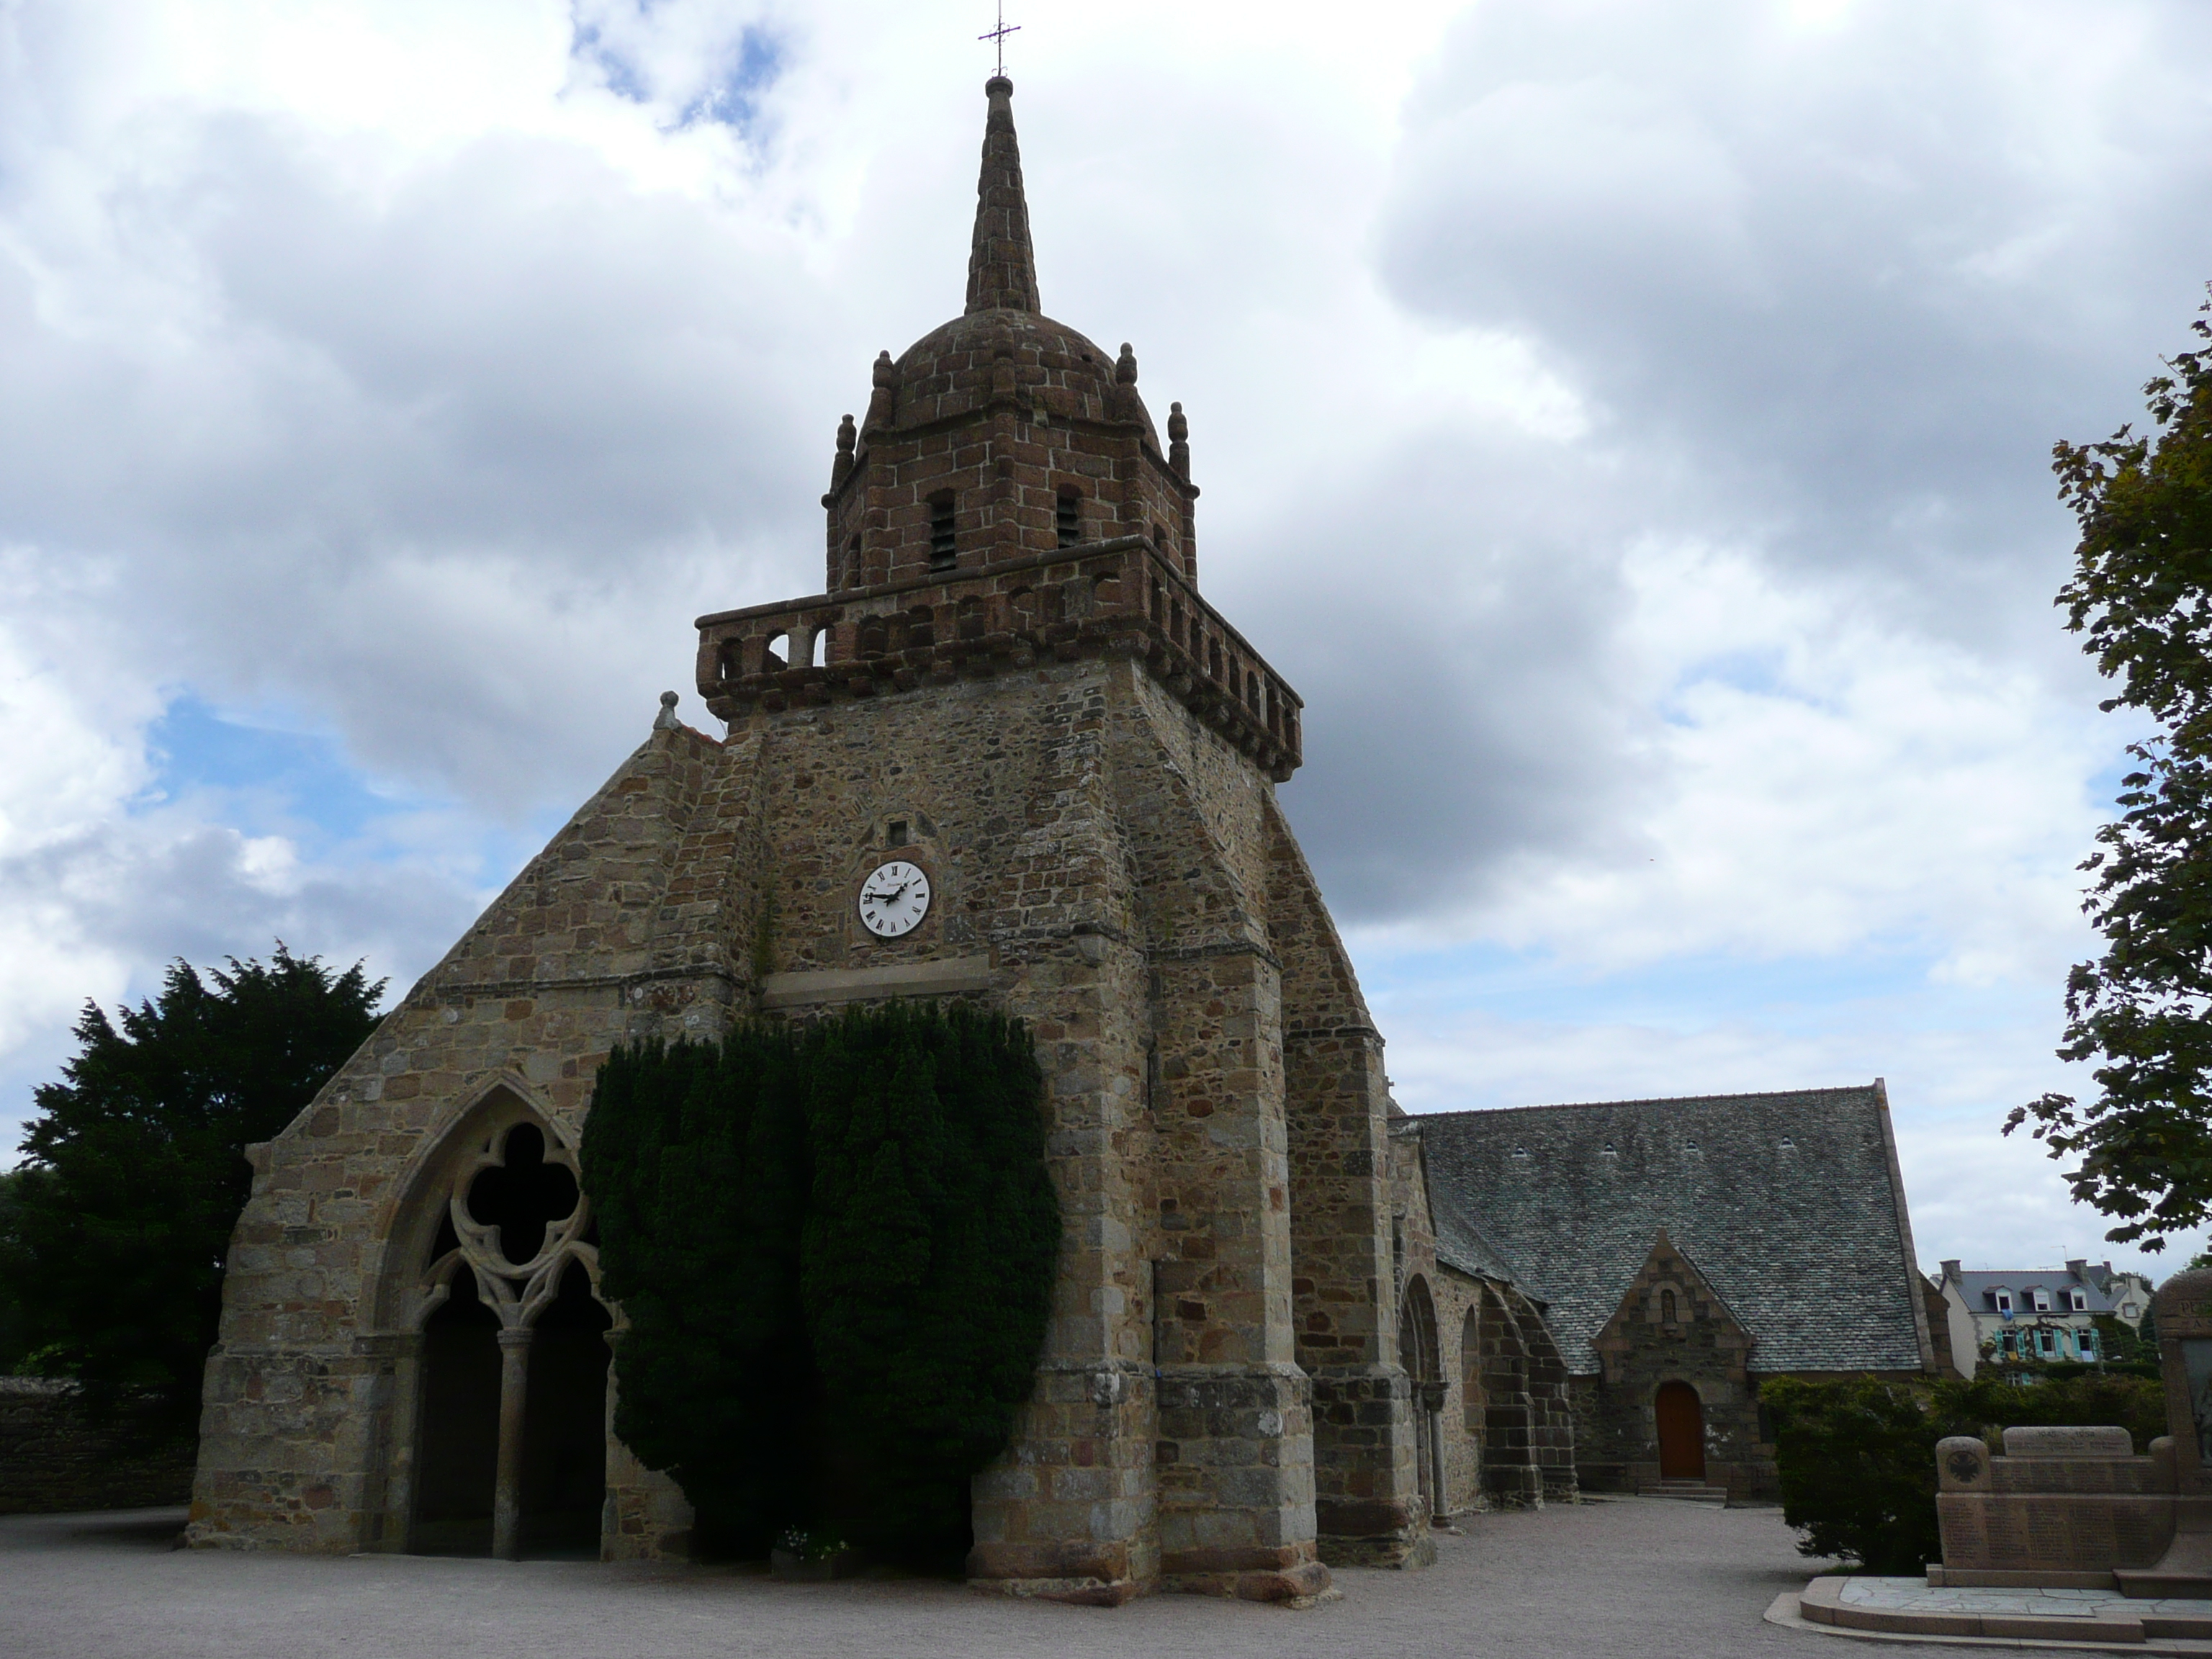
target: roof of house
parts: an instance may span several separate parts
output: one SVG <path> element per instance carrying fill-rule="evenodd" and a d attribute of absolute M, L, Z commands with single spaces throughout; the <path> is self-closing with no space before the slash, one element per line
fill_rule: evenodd
<path fill-rule="evenodd" d="M 2078 1279 L 2066 1268 L 2027 1268 L 2013 1270 L 1966 1270 L 1946 1281 L 1958 1286 L 1966 1307 L 1972 1311 L 1994 1315 L 1997 1312 L 1993 1293 L 2001 1289 L 2014 1292 L 2016 1311 L 2033 1310 L 2032 1291 L 2039 1287 L 2050 1291 L 2053 1313 L 2073 1311 L 2065 1292 L 2077 1291 L 2084 1293 L 2088 1314 L 2111 1313 L 2125 1301 L 2142 1307 L 2148 1299 L 2140 1285 L 2118 1274 L 2101 1286 L 2094 1276 Z"/>
<path fill-rule="evenodd" d="M 1570 1370 L 1589 1374 L 1600 1369 L 1591 1346 L 1663 1229 L 1706 1276 L 1756 1340 L 1751 1362 L 1759 1370 L 1919 1370 L 1924 1363 L 1915 1304 L 1919 1287 L 1881 1085 L 1850 1088 L 1421 1115 L 1418 1119 L 1441 1257 L 1449 1237 L 1472 1260 L 1486 1255 L 1547 1308 L 1547 1317 Z"/>

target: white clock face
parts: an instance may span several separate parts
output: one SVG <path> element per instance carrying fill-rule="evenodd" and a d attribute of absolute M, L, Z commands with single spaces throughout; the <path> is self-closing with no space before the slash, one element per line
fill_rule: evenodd
<path fill-rule="evenodd" d="M 876 936 L 887 939 L 901 937 L 918 927 L 927 914 L 932 893 L 926 873 L 913 863 L 902 860 L 889 861 L 878 867 L 862 884 L 858 907 L 864 926 Z"/>

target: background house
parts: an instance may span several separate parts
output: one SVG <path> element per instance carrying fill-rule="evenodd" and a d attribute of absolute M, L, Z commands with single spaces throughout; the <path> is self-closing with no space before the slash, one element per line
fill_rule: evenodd
<path fill-rule="evenodd" d="M 2106 1357 L 2094 1322 L 2100 1316 L 2117 1318 L 2131 1329 L 2138 1328 L 2148 1310 L 2152 1286 L 2142 1274 L 2116 1272 L 2110 1262 L 2093 1263 L 2075 1258 L 2063 1267 L 1966 1271 L 1957 1260 L 1945 1261 L 1938 1285 L 1957 1365 L 1968 1376 L 1984 1359 L 2095 1362 Z"/>

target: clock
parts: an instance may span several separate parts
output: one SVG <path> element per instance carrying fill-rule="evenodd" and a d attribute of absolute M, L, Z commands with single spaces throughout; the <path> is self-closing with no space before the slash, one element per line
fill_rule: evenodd
<path fill-rule="evenodd" d="M 913 931 L 927 915 L 932 892 L 927 874 L 915 864 L 896 859 L 880 865 L 861 884 L 858 909 L 864 926 L 874 935 L 886 939 L 899 938 Z"/>

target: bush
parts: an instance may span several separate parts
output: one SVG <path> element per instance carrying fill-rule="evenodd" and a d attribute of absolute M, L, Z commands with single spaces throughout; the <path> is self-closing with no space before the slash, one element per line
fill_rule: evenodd
<path fill-rule="evenodd" d="M 1797 1547 L 1802 1554 L 1852 1561 L 1876 1573 L 1917 1573 L 1941 1554 L 1934 1499 L 1936 1486 L 1935 1444 L 1949 1429 L 1929 1412 L 1925 1395 L 1910 1388 L 1862 1377 L 1815 1382 L 1783 1376 L 1762 1383 L 1759 1399 L 1771 1411 L 1785 1522 L 1804 1534 Z"/>
<path fill-rule="evenodd" d="M 2131 1373 L 2085 1371 L 2071 1376 L 2048 1375 L 2026 1384 L 1978 1374 L 1974 1380 L 1939 1382 L 1933 1390 L 1932 1412 L 1947 1425 L 1944 1434 L 1980 1434 L 2000 1451 L 2002 1428 L 2025 1425 L 2121 1426 L 2129 1429 L 2136 1452 L 2147 1453 L 2150 1440 L 2168 1432 L 2164 1391 L 2159 1381 Z"/>
<path fill-rule="evenodd" d="M 2157 1382 L 2136 1376 L 2087 1374 L 2069 1377 L 2046 1376 L 2025 1386 L 2002 1376 L 1946 1381 L 1924 1388 L 1857 1377 L 1818 1382 L 1783 1376 L 1765 1382 L 1759 1396 L 1775 1419 L 1777 1455 L 1787 1523 L 1801 1531 L 1800 1553 L 1850 1561 L 1873 1572 L 1917 1574 L 1942 1555 L 1936 1514 L 1936 1444 L 1952 1435 L 1981 1436 L 2000 1451 L 2002 1427 L 2029 1425 L 2118 1425 L 2128 1429 L 2138 1454 L 2166 1430 L 2163 1390 Z"/>
<path fill-rule="evenodd" d="M 718 1045 L 650 1043 L 615 1054 L 603 1069 L 581 1148 L 585 1178 L 599 1216 L 605 1289 L 622 1305 L 629 1328 L 618 1345 L 617 1432 L 648 1467 L 669 1470 L 699 1510 L 703 1541 L 734 1553 L 759 1553 L 785 1528 L 825 1528 L 884 1551 L 938 1559 L 967 1546 L 969 1481 L 1009 1443 L 1016 1413 L 1029 1396 L 1050 1309 L 1060 1233 L 1058 1206 L 1045 1166 L 1041 1073 L 1024 1027 L 974 1010 L 895 1006 L 854 1012 L 806 1030 L 744 1024 Z"/>

